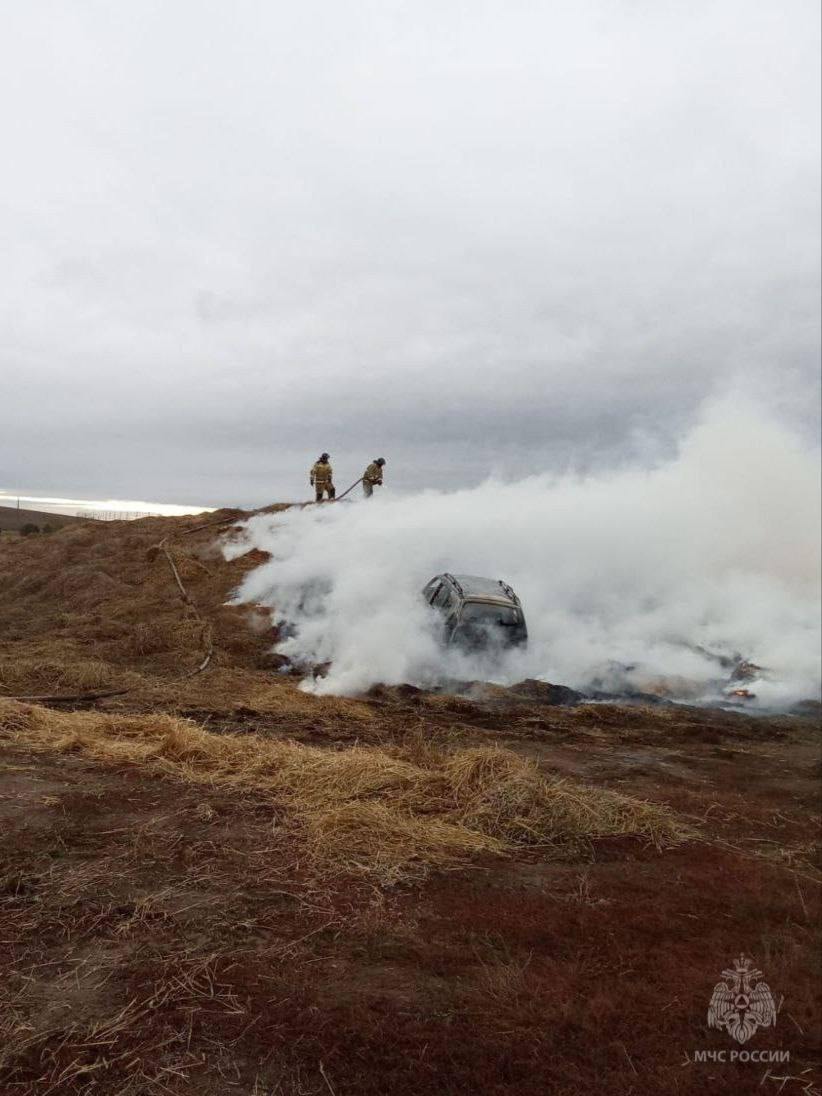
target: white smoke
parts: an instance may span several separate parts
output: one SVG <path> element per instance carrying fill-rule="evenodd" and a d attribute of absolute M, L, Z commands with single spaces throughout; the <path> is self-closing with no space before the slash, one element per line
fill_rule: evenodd
<path fill-rule="evenodd" d="M 592 685 L 645 687 L 664 678 L 672 695 L 709 700 L 727 671 L 709 653 L 741 655 L 766 669 L 754 688 L 761 704 L 777 707 L 820 693 L 820 492 L 818 454 L 744 398 L 714 401 L 667 465 L 576 478 L 535 475 L 512 484 L 491 480 L 474 489 L 392 497 L 390 483 L 369 502 L 327 504 L 254 517 L 225 552 L 233 556 L 255 547 L 270 553 L 272 558 L 247 576 L 235 600 L 268 604 L 294 631 L 277 649 L 301 663 L 331 662 L 326 678 L 307 678 L 303 686 L 323 693 L 355 693 L 377 682 L 428 685 L 439 679 L 515 681 L 531 677 L 584 689 Z M 529 630 L 529 646 L 493 665 L 438 647 L 431 613 L 418 593 L 430 578 L 442 571 L 485 575 L 510 582 L 522 599 Z"/>

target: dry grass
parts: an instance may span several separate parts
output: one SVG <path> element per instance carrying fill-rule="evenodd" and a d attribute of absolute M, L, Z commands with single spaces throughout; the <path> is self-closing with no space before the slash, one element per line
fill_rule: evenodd
<path fill-rule="evenodd" d="M 659 807 L 609 790 L 556 779 L 547 780 L 535 765 L 509 750 L 498 748 L 476 748 L 457 751 L 442 766 L 446 794 L 452 797 L 459 810 L 462 823 L 476 830 L 497 836 L 512 844 L 538 844 L 558 842 L 578 848 L 589 839 L 625 834 L 642 835 L 660 847 L 671 842 L 677 833 L 672 817 Z"/>
<path fill-rule="evenodd" d="M 53 661 L 75 677 L 70 688 L 83 687 L 83 664 L 92 661 L 107 666 L 108 678 L 133 668 L 164 679 L 191 668 L 206 645 L 203 622 L 190 604 L 183 604 L 165 557 L 150 559 L 149 546 L 197 523 L 148 519 L 137 523 L 117 522 L 69 527 L 32 545 L 3 544 L 0 563 L 0 609 L 6 626 L 0 648 L 0 681 L 7 691 L 38 692 L 44 677 L 41 661 Z M 185 579 L 193 601 L 220 625 L 222 641 L 250 668 L 266 640 L 247 636 L 243 612 L 226 610 L 224 604 L 229 591 L 251 563 L 240 560 L 215 572 L 197 557 L 206 547 L 185 540 L 173 549 L 175 564 Z M 59 673 L 52 671 L 48 685 L 58 684 Z M 103 673 L 99 668 L 92 688 L 98 687 Z"/>
<path fill-rule="evenodd" d="M 320 720 L 329 719 L 371 724 L 377 721 L 377 713 L 365 703 L 347 697 L 319 696 L 301 691 L 294 687 L 293 682 L 282 678 L 278 679 L 270 674 L 265 679 L 255 682 L 244 680 L 243 685 L 245 690 L 244 703 L 255 711 L 264 715 L 293 717 L 310 716 Z M 226 692 L 230 686 L 227 680 L 223 688 Z"/>
<path fill-rule="evenodd" d="M 202 519 L 156 519 L 76 525 L 27 545 L 18 538 L 0 548 L 0 615 L 4 624 L 0 647 L 0 696 L 74 694 L 104 689 L 132 688 L 129 697 L 118 702 L 123 708 L 218 714 L 221 718 L 242 709 L 269 724 L 287 722 L 292 732 L 332 728 L 332 733 L 354 735 L 376 723 L 376 713 L 364 702 L 305 694 L 286 676 L 272 672 L 271 651 L 277 637 L 269 610 L 226 604 L 233 589 L 264 556 L 254 551 L 230 561 L 224 560 L 214 541 L 220 530 L 209 526 L 192 538 L 185 535 L 202 524 Z M 158 541 L 169 539 L 169 550 L 197 610 L 183 602 L 166 559 L 157 547 Z M 181 679 L 199 664 L 211 642 L 215 652 L 206 673 Z"/>
<path fill-rule="evenodd" d="M 121 681 L 124 675 L 109 664 L 100 660 L 76 657 L 72 660 L 61 658 L 57 652 L 55 657 L 25 658 L 0 658 L 0 690 L 11 692 L 24 689 L 35 691 L 72 690 L 89 691 L 108 686 L 116 679 Z"/>
<path fill-rule="evenodd" d="M 138 657 L 168 651 L 183 652 L 196 651 L 204 647 L 204 624 L 195 618 L 185 617 L 178 620 L 151 619 L 137 622 L 132 629 L 127 641 L 129 650 Z"/>
<path fill-rule="evenodd" d="M 99 763 L 139 765 L 187 782 L 225 787 L 270 798 L 303 836 L 317 866 L 353 868 L 389 883 L 434 867 L 445 867 L 478 852 L 505 854 L 522 845 L 541 846 L 555 855 L 580 854 L 593 838 L 634 834 L 661 848 L 681 842 L 685 833 L 665 808 L 602 789 L 544 777 L 535 764 L 499 748 L 461 749 L 446 753 L 358 746 L 334 750 L 246 735 L 212 734 L 193 722 L 164 714 L 130 716 L 59 712 L 0 699 L 0 735 L 41 751 L 76 752 Z"/>
<path fill-rule="evenodd" d="M 472 855 L 483 853 L 502 855 L 511 850 L 504 840 L 474 830 L 463 824 L 437 815 L 415 815 L 391 800 L 345 800 L 337 806 L 321 807 L 308 811 L 306 816 L 311 856 L 315 863 L 326 868 L 352 870 L 375 878 L 388 886 L 405 879 L 422 876 L 431 868 L 445 869 Z"/>

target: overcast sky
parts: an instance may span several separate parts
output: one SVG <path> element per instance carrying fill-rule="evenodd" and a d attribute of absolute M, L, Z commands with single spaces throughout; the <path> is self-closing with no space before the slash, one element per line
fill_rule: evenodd
<path fill-rule="evenodd" d="M 342 488 L 378 453 L 388 457 L 387 479 L 398 487 L 474 483 L 490 471 L 513 477 L 549 468 L 598 466 L 665 453 L 704 400 L 742 381 L 810 434 L 819 408 L 819 0 L 257 0 L 41 0 L 4 5 L 0 38 L 0 249 L 0 490 L 207 504 L 253 504 L 305 494 L 307 467 L 322 449 L 331 450 Z"/>

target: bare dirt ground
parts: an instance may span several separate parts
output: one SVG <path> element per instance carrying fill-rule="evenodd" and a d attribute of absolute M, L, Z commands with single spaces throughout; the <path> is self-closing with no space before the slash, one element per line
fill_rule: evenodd
<path fill-rule="evenodd" d="M 11 1094 L 302 1094 L 373 1094 L 814 1093 L 822 1087 L 820 964 L 819 728 L 816 720 L 672 707 L 554 706 L 545 687 L 479 690 L 472 699 L 383 686 L 356 700 L 302 694 L 269 651 L 275 636 L 266 612 L 225 606 L 227 596 L 259 556 L 222 561 L 211 517 L 71 525 L 47 537 L 2 538 L 0 563 L 0 1092 Z M 705 1023 L 713 986 L 741 952 L 753 957 L 780 1008 L 775 1026 L 759 1030 L 743 1047 Z M 130 691 L 87 704 L 2 698 Z M 182 600 L 167 560 L 153 548 L 163 537 L 198 611 Z M 789 1053 L 789 1061 L 721 1061 L 733 1051 Z M 213 647 L 205 672 L 180 680 Z"/>

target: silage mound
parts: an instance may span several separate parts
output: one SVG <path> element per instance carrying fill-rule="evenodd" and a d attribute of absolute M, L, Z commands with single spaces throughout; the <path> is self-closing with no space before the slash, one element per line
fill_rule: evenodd
<path fill-rule="evenodd" d="M 388 883 L 452 865 L 475 853 L 511 854 L 517 846 L 541 847 L 548 855 L 577 857 L 589 850 L 594 839 L 629 834 L 662 848 L 679 843 L 687 835 L 667 809 L 619 793 L 544 776 L 536 765 L 509 750 L 493 747 L 441 751 L 430 746 L 389 749 L 359 746 L 336 750 L 244 735 L 210 733 L 194 722 L 161 713 L 131 716 L 95 713 L 64 713 L 0 698 L 0 735 L 39 751 L 74 752 L 101 764 L 128 764 L 189 782 L 222 787 L 270 798 L 287 824 L 304 840 L 315 865 L 325 870 L 355 870 Z"/>
<path fill-rule="evenodd" d="M 295 731 L 356 734 L 363 725 L 375 723 L 375 714 L 365 703 L 333 697 L 322 698 L 298 691 L 287 676 L 272 672 L 271 652 L 277 633 L 268 610 L 227 604 L 231 592 L 264 556 L 256 550 L 227 562 L 214 544 L 214 525 L 198 516 L 77 524 L 47 536 L 2 539 L 0 555 L 0 697 L 72 696 L 99 691 L 129 692 L 109 703 L 121 710 L 219 713 L 253 712 L 267 721 L 286 720 Z M 166 558 L 157 546 L 164 540 L 197 610 L 183 601 Z M 213 643 L 214 652 L 206 672 L 192 675 Z M 107 579 L 94 578 L 104 568 Z"/>

